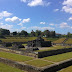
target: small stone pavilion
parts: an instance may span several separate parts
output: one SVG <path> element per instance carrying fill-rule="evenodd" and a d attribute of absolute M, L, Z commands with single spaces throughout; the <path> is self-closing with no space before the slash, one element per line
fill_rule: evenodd
<path fill-rule="evenodd" d="M 27 46 L 30 47 L 48 47 L 52 46 L 51 41 L 43 41 L 45 40 L 40 37 L 37 38 L 37 39 L 30 41 L 29 40 Z"/>

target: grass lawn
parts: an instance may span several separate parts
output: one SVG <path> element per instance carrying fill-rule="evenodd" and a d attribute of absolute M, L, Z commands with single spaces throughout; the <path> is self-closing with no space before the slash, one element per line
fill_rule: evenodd
<path fill-rule="evenodd" d="M 33 58 L 26 56 L 16 54 L 4 52 L 0 52 L 0 57 L 6 58 L 14 61 L 21 61 L 19 62 L 23 61 L 22 62 L 30 60 L 34 59 Z"/>
<path fill-rule="evenodd" d="M 37 67 L 41 67 L 46 66 L 53 64 L 53 63 L 45 61 L 39 59 L 35 59 L 37 60 L 34 60 L 26 62 L 26 64 L 32 65 Z"/>
<path fill-rule="evenodd" d="M 72 38 L 70 38 L 64 43 L 68 44 L 72 44 Z"/>
<path fill-rule="evenodd" d="M 68 67 L 57 72 L 72 72 L 72 66 Z"/>
<path fill-rule="evenodd" d="M 25 72 L 27 71 L 23 71 L 19 69 L 12 67 L 2 63 L 0 63 L 0 72 Z"/>
<path fill-rule="evenodd" d="M 1 40 L 3 41 L 1 42 L 27 42 L 33 40 L 34 40 L 38 37 L 21 37 L 23 38 L 19 37 L 8 37 L 5 39 L 0 39 Z"/>
<path fill-rule="evenodd" d="M 37 37 L 6 37 L 6 39 L 0 39 L 1 40 L 3 41 L 1 42 L 26 42 L 37 39 Z M 58 39 L 59 38 L 47 38 L 43 37 L 44 40 L 47 41 L 54 41 Z"/>
<path fill-rule="evenodd" d="M 42 50 L 38 50 L 35 52 L 40 52 L 53 50 L 66 48 L 72 48 L 71 46 L 64 46 L 58 45 L 57 46 L 49 47 L 45 47 L 47 48 Z"/>
<path fill-rule="evenodd" d="M 55 41 L 59 39 L 60 38 L 47 38 L 43 37 L 44 40 L 47 41 Z"/>
<path fill-rule="evenodd" d="M 72 58 L 72 52 L 67 52 L 69 53 L 65 53 L 56 55 L 43 58 L 43 59 L 55 62 L 59 62 L 65 60 Z"/>
<path fill-rule="evenodd" d="M 26 46 L 28 44 L 23 44 L 21 45 Z"/>
<path fill-rule="evenodd" d="M 61 43 L 67 38 L 61 38 L 57 40 L 52 43 Z"/>

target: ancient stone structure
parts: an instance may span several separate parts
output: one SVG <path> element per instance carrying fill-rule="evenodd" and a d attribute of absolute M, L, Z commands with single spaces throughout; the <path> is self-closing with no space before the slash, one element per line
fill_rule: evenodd
<path fill-rule="evenodd" d="M 2 46 L 7 47 L 13 46 L 12 45 L 12 43 L 8 43 L 4 42 L 3 41 Z"/>
<path fill-rule="evenodd" d="M 28 42 L 27 46 L 30 47 L 48 47 L 52 46 L 51 41 L 43 41 L 45 40 L 40 37 L 39 36 L 36 40 L 28 41 Z"/>
<path fill-rule="evenodd" d="M 13 42 L 12 49 L 14 49 L 25 48 L 21 43 L 19 43 L 15 42 L 14 44 Z"/>

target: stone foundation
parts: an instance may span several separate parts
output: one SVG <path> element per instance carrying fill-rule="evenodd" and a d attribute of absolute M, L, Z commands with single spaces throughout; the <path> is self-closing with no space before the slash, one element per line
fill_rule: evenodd
<path fill-rule="evenodd" d="M 0 62 L 4 63 L 9 65 L 20 69 L 23 70 L 30 72 L 55 72 L 62 69 L 67 67 L 71 65 L 72 65 L 72 59 L 66 60 L 59 63 L 54 64 L 44 67 L 39 68 L 37 67 L 31 66 L 26 64 L 22 64 L 18 62 L 12 61 L 4 58 L 0 58 Z"/>

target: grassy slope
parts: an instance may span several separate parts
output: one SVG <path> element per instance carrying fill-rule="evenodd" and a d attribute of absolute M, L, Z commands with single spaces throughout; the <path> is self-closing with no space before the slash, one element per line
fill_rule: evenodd
<path fill-rule="evenodd" d="M 32 65 L 37 67 L 41 67 L 46 66 L 52 64 L 53 64 L 53 63 L 45 61 L 38 59 L 34 60 L 31 61 L 25 63 L 28 63 L 26 64 Z"/>
<path fill-rule="evenodd" d="M 24 61 L 22 62 L 26 61 L 34 59 L 33 58 L 26 56 L 16 54 L 4 52 L 0 52 L 0 57 L 6 58 L 11 60 L 18 61 Z"/>
<path fill-rule="evenodd" d="M 72 38 L 70 38 L 64 43 L 68 44 L 72 44 Z"/>
<path fill-rule="evenodd" d="M 45 47 L 50 49 L 38 50 L 35 52 L 40 52 L 53 50 L 66 48 L 71 48 L 71 46 L 64 46 L 56 45 L 58 46 L 49 47 Z"/>
<path fill-rule="evenodd" d="M 23 71 L 19 69 L 15 68 L 12 67 L 2 63 L 0 63 L 0 72 L 25 72 L 27 71 Z"/>
<path fill-rule="evenodd" d="M 68 67 L 64 69 L 63 69 L 60 71 L 57 72 L 72 72 L 72 66 L 71 66 L 69 67 Z"/>
<path fill-rule="evenodd" d="M 34 40 L 37 38 L 35 37 L 21 37 L 23 38 L 19 37 L 9 37 L 11 38 L 4 39 L 0 39 L 1 40 L 4 42 L 25 42 L 29 41 Z"/>
<path fill-rule="evenodd" d="M 72 58 L 72 52 L 69 52 L 67 53 L 56 55 L 43 58 L 43 59 L 52 61 L 57 62 L 58 62 Z"/>
<path fill-rule="evenodd" d="M 8 37 L 5 39 L 0 39 L 1 40 L 4 42 L 25 42 L 33 40 L 34 40 L 38 37 Z M 46 38 L 44 37 L 42 38 L 46 41 L 54 41 L 58 39 L 59 38 Z"/>
<path fill-rule="evenodd" d="M 52 43 L 61 43 L 67 38 L 61 38 L 57 40 Z"/>
<path fill-rule="evenodd" d="M 59 39 L 60 38 L 44 38 L 46 37 L 42 38 L 46 41 L 55 41 Z"/>

